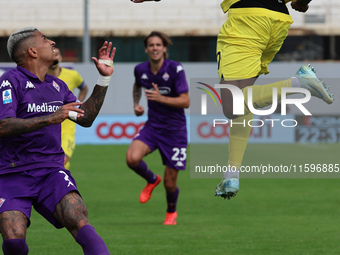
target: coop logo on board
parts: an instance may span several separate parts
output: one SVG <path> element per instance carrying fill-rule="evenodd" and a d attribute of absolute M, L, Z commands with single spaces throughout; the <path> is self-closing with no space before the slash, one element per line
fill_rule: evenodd
<path fill-rule="evenodd" d="M 97 125 L 96 132 L 99 138 L 104 139 L 109 139 L 111 138 L 116 139 L 120 139 L 124 138 L 131 139 L 135 137 L 139 132 L 142 127 L 144 126 L 144 122 L 138 123 L 130 122 L 124 123 L 116 122 L 112 123 L 102 122 Z"/>

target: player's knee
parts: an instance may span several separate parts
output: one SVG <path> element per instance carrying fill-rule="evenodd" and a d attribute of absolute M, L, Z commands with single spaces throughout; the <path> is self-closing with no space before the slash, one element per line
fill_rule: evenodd
<path fill-rule="evenodd" d="M 26 239 L 4 239 L 3 242 L 2 247 L 4 255 L 27 255 L 29 250 L 26 241 Z"/>
<path fill-rule="evenodd" d="M 141 160 L 140 157 L 139 157 L 135 154 L 134 153 L 130 153 L 128 152 L 126 156 L 126 162 L 129 167 L 132 168 L 137 167 Z"/>

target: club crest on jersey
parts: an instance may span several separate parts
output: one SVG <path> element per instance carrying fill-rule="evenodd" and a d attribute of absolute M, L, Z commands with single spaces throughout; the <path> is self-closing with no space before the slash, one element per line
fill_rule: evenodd
<path fill-rule="evenodd" d="M 0 89 L 8 86 L 12 88 L 11 84 L 8 80 L 4 80 L 1 85 L 0 88 Z"/>
<path fill-rule="evenodd" d="M 53 82 L 53 87 L 59 92 L 60 92 L 60 88 L 58 84 L 54 81 Z"/>
<path fill-rule="evenodd" d="M 168 81 L 170 77 L 168 73 L 165 72 L 163 76 L 161 77 L 166 81 Z"/>
<path fill-rule="evenodd" d="M 12 98 L 11 89 L 8 89 L 2 92 L 3 104 L 13 103 L 12 102 Z"/>
<path fill-rule="evenodd" d="M 31 81 L 27 81 L 25 89 L 26 88 L 32 89 L 35 88 L 35 87 Z"/>
<path fill-rule="evenodd" d="M 0 199 L 0 208 L 6 200 L 7 199 L 1 198 Z"/>

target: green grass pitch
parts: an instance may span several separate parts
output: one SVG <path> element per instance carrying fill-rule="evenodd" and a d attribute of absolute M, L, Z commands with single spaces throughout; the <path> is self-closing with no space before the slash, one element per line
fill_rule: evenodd
<path fill-rule="evenodd" d="M 125 159 L 126 145 L 78 145 L 71 162 L 71 171 L 88 208 L 90 222 L 107 244 L 111 254 L 128 255 L 134 254 L 143 255 L 171 255 L 175 254 L 192 255 L 228 254 L 247 255 L 301 255 L 339 254 L 340 198 L 340 179 L 314 178 L 305 179 L 299 178 L 251 178 L 241 179 L 240 191 L 236 197 L 228 201 L 214 196 L 214 189 L 220 179 L 202 179 L 190 178 L 189 170 L 180 173 L 178 183 L 180 190 L 178 205 L 178 218 L 176 226 L 162 226 L 166 209 L 165 189 L 160 185 L 155 189 L 151 200 L 145 204 L 140 204 L 138 198 L 146 182 L 126 167 Z M 57 230 L 33 210 L 31 219 L 33 224 L 28 228 L 27 239 L 31 254 L 37 255 L 42 254 L 81 255 L 82 250 L 65 229 Z M 338 154 L 340 145 L 336 144 L 329 147 L 336 154 L 330 155 L 308 145 L 280 145 L 281 152 L 299 153 L 303 152 L 308 160 L 323 155 L 334 158 Z M 277 145 L 254 145 L 250 144 L 247 149 L 245 162 L 258 162 L 260 156 L 266 158 L 266 153 L 278 149 Z M 155 152 L 146 158 L 149 167 L 162 176 L 164 168 L 161 164 L 159 153 Z M 273 157 L 278 154 L 269 155 Z"/>

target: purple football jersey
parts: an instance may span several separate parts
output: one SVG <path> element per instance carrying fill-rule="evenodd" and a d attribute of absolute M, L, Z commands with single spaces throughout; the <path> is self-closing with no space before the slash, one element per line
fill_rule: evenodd
<path fill-rule="evenodd" d="M 21 67 L 4 72 L 0 79 L 0 91 L 2 99 L 0 103 L 0 120 L 6 118 L 11 117 L 23 119 L 28 119 L 52 114 L 64 104 L 77 101 L 77 99 L 62 80 L 50 75 L 46 75 L 45 81 L 41 82 L 38 77 Z M 57 125 L 50 125 L 32 132 L 21 135 L 0 138 L 0 174 L 17 171 L 31 170 L 36 168 L 47 167 L 63 167 L 64 153 L 61 147 L 61 124 Z"/>
<path fill-rule="evenodd" d="M 170 60 L 165 59 L 163 65 L 156 75 L 151 72 L 149 61 L 140 64 L 135 67 L 134 73 L 136 86 L 140 86 L 146 89 L 153 89 L 152 82 L 158 85 L 158 89 L 163 96 L 176 97 L 183 93 L 187 93 L 189 90 L 184 70 L 180 63 Z M 186 130 L 186 120 L 184 110 L 183 108 L 177 108 L 153 101 L 148 100 L 148 120 L 146 125 L 150 125 L 158 130 L 175 131 Z"/>

